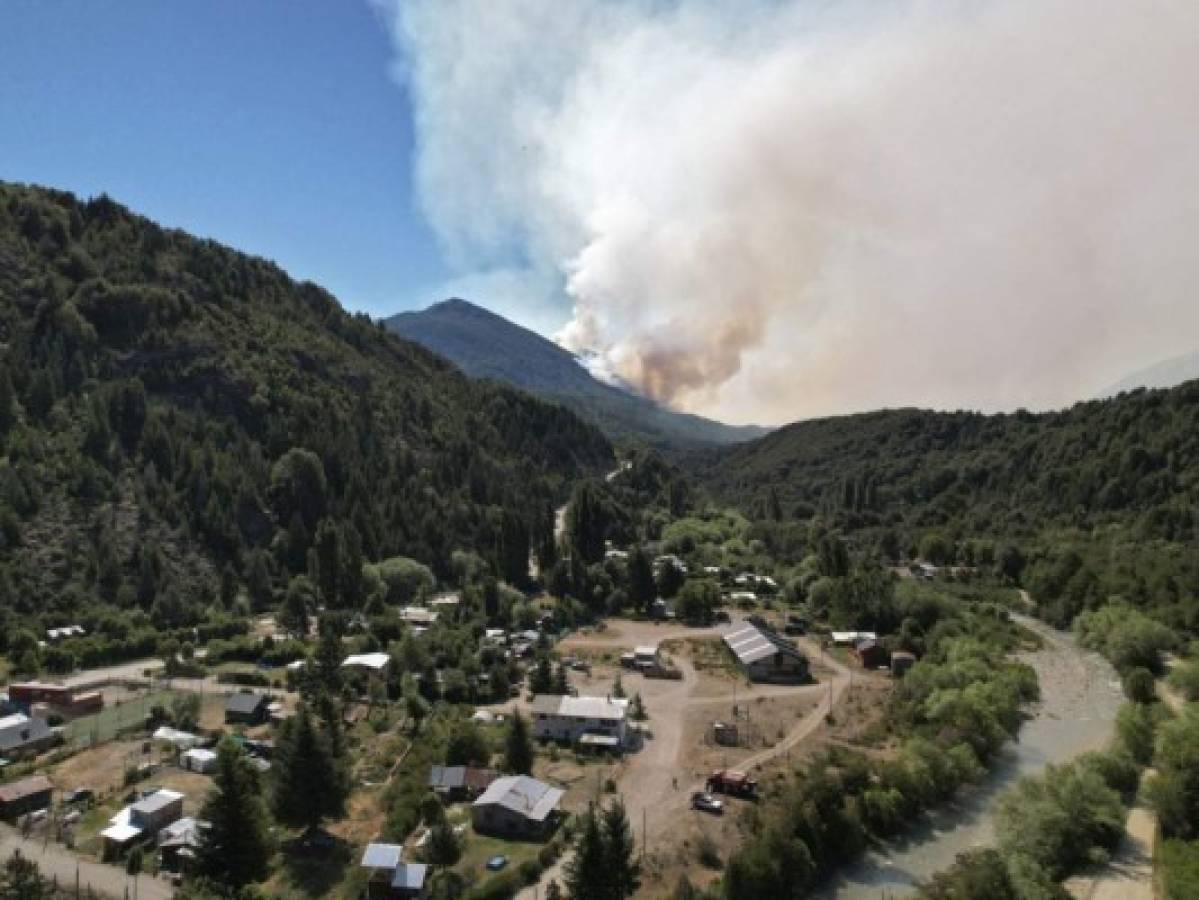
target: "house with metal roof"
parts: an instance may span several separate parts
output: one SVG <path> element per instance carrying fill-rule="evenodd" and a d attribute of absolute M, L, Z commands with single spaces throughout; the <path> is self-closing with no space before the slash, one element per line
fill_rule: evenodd
<path fill-rule="evenodd" d="M 348 656 L 341 664 L 342 668 L 360 669 L 376 674 L 384 674 L 392 662 L 389 654 L 381 652 L 374 652 Z"/>
<path fill-rule="evenodd" d="M 7 724 L 0 728 L 0 756 L 13 760 L 31 757 L 58 744 L 61 739 L 59 733 L 43 718 L 14 714 L 4 720 Z"/>
<path fill-rule="evenodd" d="M 472 822 L 477 832 L 511 838 L 543 839 L 553 832 L 559 819 L 558 810 L 564 792 L 529 776 L 520 775 L 497 778 L 472 805 Z"/>
<path fill-rule="evenodd" d="M 359 866 L 369 871 L 366 897 L 370 900 L 423 900 L 427 895 L 428 874 L 429 866 L 422 864 L 403 863 L 403 847 L 396 844 L 372 843 L 366 847 Z"/>
<path fill-rule="evenodd" d="M 776 632 L 758 617 L 750 617 L 723 636 L 723 641 L 751 680 L 767 682 L 802 682 L 809 680 L 809 663 L 807 657 L 787 639 Z"/>
<path fill-rule="evenodd" d="M 184 795 L 176 791 L 160 789 L 144 796 L 140 800 L 124 808 L 109 820 L 109 827 L 100 832 L 104 842 L 104 857 L 109 860 L 141 840 L 156 837 L 164 828 L 182 819 Z"/>
<path fill-rule="evenodd" d="M 535 696 L 531 706 L 534 738 L 552 740 L 616 749 L 624 748 L 628 735 L 628 699 L 593 696 L 577 697 L 546 694 Z"/>
<path fill-rule="evenodd" d="M 243 724 L 254 725 L 261 724 L 267 721 L 270 701 L 266 696 L 249 692 L 238 692 L 231 695 L 226 702 L 225 715 L 226 724 Z"/>

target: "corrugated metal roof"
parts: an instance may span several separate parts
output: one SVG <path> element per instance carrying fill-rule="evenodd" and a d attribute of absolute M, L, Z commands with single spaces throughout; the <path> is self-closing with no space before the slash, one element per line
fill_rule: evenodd
<path fill-rule="evenodd" d="M 476 806 L 500 805 L 533 821 L 542 821 L 556 808 L 565 792 L 530 777 L 521 775 L 502 777 L 493 782 L 474 804 Z"/>

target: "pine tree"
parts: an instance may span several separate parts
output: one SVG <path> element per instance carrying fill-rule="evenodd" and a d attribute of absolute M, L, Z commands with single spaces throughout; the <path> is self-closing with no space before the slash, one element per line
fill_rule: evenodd
<path fill-rule="evenodd" d="M 550 693 L 557 695 L 566 695 L 569 691 L 569 682 L 565 666 L 560 661 L 554 668 L 552 684 Z"/>
<path fill-rule="evenodd" d="M 318 526 L 314 537 L 311 557 L 312 565 L 311 575 L 323 603 L 332 609 L 340 606 L 340 587 L 342 580 L 341 563 L 342 551 L 340 531 L 334 522 L 327 518 L 322 520 Z"/>
<path fill-rule="evenodd" d="M 583 817 L 582 826 L 573 854 L 565 865 L 565 881 L 571 900 L 608 900 L 606 867 L 607 863 L 603 836 L 598 819 L 593 808 L 589 808 Z"/>
<path fill-rule="evenodd" d="M 6 435 L 16 422 L 16 415 L 15 392 L 7 368 L 0 368 L 0 437 Z"/>
<path fill-rule="evenodd" d="M 430 829 L 426 855 L 428 862 L 441 866 L 451 866 L 456 863 L 461 856 L 461 847 L 450 822 L 444 817 Z"/>
<path fill-rule="evenodd" d="M 548 656 L 541 654 L 529 678 L 530 691 L 534 694 L 550 694 L 553 686 L 553 676 L 551 664 Z"/>
<path fill-rule="evenodd" d="M 310 831 L 316 830 L 325 818 L 343 815 L 350 784 L 345 769 L 334 756 L 327 733 L 322 731 L 306 706 L 302 703 L 296 714 L 284 724 L 277 747 L 274 766 L 276 785 L 273 803 L 276 819 L 285 824 L 304 827 Z"/>
<path fill-rule="evenodd" d="M 217 747 L 217 768 L 213 778 L 214 789 L 205 802 L 199 819 L 209 824 L 202 830 L 198 858 L 200 873 L 233 889 L 265 879 L 269 871 L 269 860 L 273 851 L 266 809 L 257 772 L 240 748 L 229 738 L 224 738 Z"/>
<path fill-rule="evenodd" d="M 505 739 L 504 770 L 510 773 L 527 775 L 531 773 L 534 756 L 534 750 L 527 722 L 517 709 L 510 718 Z"/>
<path fill-rule="evenodd" d="M 602 838 L 606 892 L 609 900 L 623 900 L 635 892 L 637 885 L 637 868 L 634 862 L 635 844 L 623 802 L 618 797 L 602 812 L 600 826 Z"/>
<path fill-rule="evenodd" d="M 309 613 L 313 605 L 313 590 L 311 581 L 305 576 L 294 576 L 290 581 L 282 603 L 276 615 L 278 625 L 289 635 L 301 640 L 307 639 L 310 625 Z"/>
<path fill-rule="evenodd" d="M 628 593 L 630 601 L 635 608 L 648 615 L 657 594 L 657 589 L 653 574 L 652 564 L 648 556 L 642 548 L 638 546 L 631 552 L 628 561 Z"/>

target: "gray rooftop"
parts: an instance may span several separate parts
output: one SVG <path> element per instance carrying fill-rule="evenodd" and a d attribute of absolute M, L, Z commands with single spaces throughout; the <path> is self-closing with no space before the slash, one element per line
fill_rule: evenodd
<path fill-rule="evenodd" d="M 226 711 L 249 714 L 254 712 L 263 704 L 267 702 L 267 698 L 263 695 L 244 692 L 238 692 L 230 696 L 226 704 Z"/>
<path fill-rule="evenodd" d="M 372 843 L 366 847 L 361 863 L 361 867 L 375 869 L 395 869 L 400 863 L 402 855 L 402 846 L 394 844 Z"/>
<path fill-rule="evenodd" d="M 475 801 L 474 806 L 500 805 L 533 821 L 544 821 L 557 806 L 565 792 L 530 777 L 521 775 L 501 777 L 494 781 L 482 795 Z"/>
<path fill-rule="evenodd" d="M 17 722 L 0 729 L 0 752 L 19 750 L 32 743 L 43 739 L 50 735 L 52 730 L 47 721 L 43 719 L 34 717 L 22 722 Z"/>
<path fill-rule="evenodd" d="M 395 889 L 420 891 L 425 883 L 428 870 L 428 866 L 424 864 L 406 864 L 397 866 L 390 886 Z"/>

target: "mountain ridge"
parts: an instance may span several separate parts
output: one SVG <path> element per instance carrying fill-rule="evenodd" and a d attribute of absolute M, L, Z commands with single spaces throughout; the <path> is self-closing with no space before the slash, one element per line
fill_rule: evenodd
<path fill-rule="evenodd" d="M 502 381 L 564 405 L 601 428 L 612 439 L 637 441 L 662 449 L 733 444 L 765 435 L 769 430 L 755 426 L 731 426 L 699 416 L 673 411 L 630 391 L 603 381 L 591 374 L 578 357 L 543 336 L 470 301 L 452 297 L 422 310 L 403 312 L 382 320 L 388 329 L 451 360 L 469 376 Z"/>

